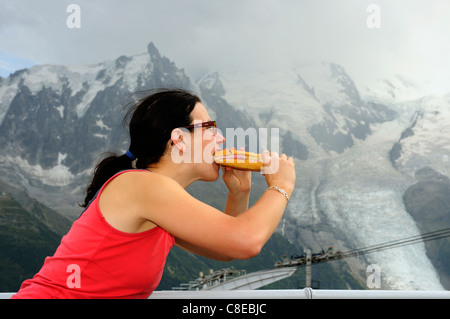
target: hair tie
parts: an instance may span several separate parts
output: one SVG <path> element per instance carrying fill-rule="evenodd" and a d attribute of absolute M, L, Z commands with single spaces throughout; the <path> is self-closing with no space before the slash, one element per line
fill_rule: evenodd
<path fill-rule="evenodd" d="M 128 149 L 125 154 L 125 156 L 126 154 L 128 158 L 129 157 L 131 161 L 134 161 L 136 158 Z"/>

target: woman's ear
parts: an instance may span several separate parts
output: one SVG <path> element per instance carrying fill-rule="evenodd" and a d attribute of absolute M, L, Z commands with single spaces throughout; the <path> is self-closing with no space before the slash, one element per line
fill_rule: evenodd
<path fill-rule="evenodd" d="M 171 131 L 171 145 L 177 148 L 179 151 L 184 152 L 186 146 L 184 141 L 183 134 L 182 130 L 181 130 L 177 128 Z"/>
<path fill-rule="evenodd" d="M 178 164 L 183 162 L 187 163 L 191 163 L 191 157 L 188 145 L 189 143 L 189 139 L 190 131 L 177 128 L 171 132 L 171 157 L 173 162 Z"/>

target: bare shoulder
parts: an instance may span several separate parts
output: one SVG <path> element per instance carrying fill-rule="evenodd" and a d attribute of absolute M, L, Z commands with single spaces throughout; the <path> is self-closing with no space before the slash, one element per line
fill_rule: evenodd
<path fill-rule="evenodd" d="M 145 206 L 147 211 L 150 208 L 156 208 L 161 204 L 175 198 L 186 198 L 190 197 L 187 191 L 178 183 L 169 177 L 153 172 L 141 170 L 137 170 L 128 172 L 119 176 L 112 182 L 111 189 L 115 188 L 114 195 L 122 197 L 126 197 L 128 202 L 132 201 L 136 205 Z"/>
<path fill-rule="evenodd" d="M 132 184 L 132 188 L 134 192 L 144 193 L 146 197 L 152 194 L 160 194 L 169 191 L 178 191 L 185 192 L 184 188 L 179 184 L 171 178 L 164 175 L 153 172 L 147 171 L 137 171 L 139 170 L 130 172 L 132 174 L 127 174 L 127 181 L 124 180 L 125 184 Z"/>
<path fill-rule="evenodd" d="M 167 203 L 171 201 L 175 195 L 178 199 L 178 203 L 184 202 L 179 198 L 186 198 L 187 192 L 177 183 L 173 180 L 165 176 L 156 173 L 140 170 L 127 172 L 120 175 L 115 178 L 106 185 L 101 194 L 99 200 L 99 206 L 106 220 L 113 226 L 123 231 L 132 232 L 136 232 L 146 227 L 149 227 L 149 222 L 156 224 L 156 217 L 167 210 Z"/>
<path fill-rule="evenodd" d="M 110 206 L 125 205 L 130 209 L 134 206 L 139 210 L 138 206 L 147 205 L 151 202 L 154 202 L 162 196 L 186 191 L 177 183 L 168 177 L 152 172 L 141 170 L 136 170 L 124 173 L 118 176 L 108 183 L 103 190 L 100 198 L 101 204 L 107 202 Z"/>
<path fill-rule="evenodd" d="M 144 170 L 136 170 L 124 173 L 114 179 L 111 183 L 117 184 L 122 188 L 128 189 L 133 192 L 139 192 L 139 190 L 147 192 L 149 188 L 151 188 L 156 191 L 160 188 L 183 188 L 172 179 L 166 176 L 156 173 Z"/>

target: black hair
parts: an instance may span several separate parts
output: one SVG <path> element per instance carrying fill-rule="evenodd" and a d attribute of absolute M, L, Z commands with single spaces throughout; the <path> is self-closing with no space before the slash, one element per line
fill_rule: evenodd
<path fill-rule="evenodd" d="M 130 107 L 123 120 L 124 124 L 129 121 L 130 151 L 136 159 L 135 167 L 144 169 L 153 163 L 157 163 L 165 153 L 173 129 L 190 125 L 192 121 L 191 113 L 197 102 L 201 102 L 200 98 L 188 91 L 181 89 L 160 89 L 153 90 Z M 80 207 L 87 207 L 98 191 L 106 181 L 120 171 L 133 168 L 132 164 L 133 160 L 125 154 L 119 155 L 109 152 L 106 157 L 98 163 L 94 170 L 94 174 L 92 179 L 86 190 L 86 196 L 84 202 Z"/>

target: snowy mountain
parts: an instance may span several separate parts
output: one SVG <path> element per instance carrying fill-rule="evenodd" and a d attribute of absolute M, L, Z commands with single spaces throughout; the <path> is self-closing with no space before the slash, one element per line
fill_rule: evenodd
<path fill-rule="evenodd" d="M 220 80 L 225 88 L 224 98 L 239 109 L 248 112 L 257 122 L 260 127 L 280 127 L 283 133 L 289 132 L 308 149 L 309 156 L 316 157 L 326 156 L 331 153 L 340 153 L 354 145 L 355 140 L 361 140 L 371 133 L 370 124 L 390 120 L 396 116 L 396 112 L 381 104 L 362 101 L 358 91 L 352 80 L 341 66 L 331 63 L 322 63 L 295 68 L 291 70 L 281 70 L 277 73 L 266 73 L 239 75 L 234 76 L 229 74 L 223 75 Z"/>
<path fill-rule="evenodd" d="M 151 42 L 146 53 L 130 57 L 122 56 L 113 61 L 78 67 L 71 67 L 51 65 L 42 65 L 18 71 L 2 81 L 0 87 L 0 145 L 2 149 L 0 160 L 2 175 L 14 184 L 18 182 L 34 196 L 48 200 L 52 207 L 59 207 L 73 211 L 67 214 L 80 215 L 77 208 L 74 212 L 68 203 L 74 204 L 81 200 L 80 195 L 86 184 L 93 165 L 99 158 L 99 151 L 105 150 L 125 151 L 128 145 L 121 122 L 124 114 L 124 105 L 132 100 L 131 94 L 137 91 L 164 86 L 192 87 L 187 76 L 170 61 L 161 55 Z M 49 189 L 57 190 L 63 188 L 67 198 L 56 198 Z"/>
<path fill-rule="evenodd" d="M 75 204 L 81 200 L 93 167 L 105 150 L 124 152 L 129 145 L 121 123 L 125 105 L 133 99 L 133 92 L 159 87 L 174 86 L 186 88 L 198 93 L 223 132 L 228 128 L 279 128 L 279 150 L 296 158 L 297 187 L 278 230 L 292 242 L 317 251 L 332 246 L 343 251 L 399 239 L 421 233 L 417 221 L 405 207 L 404 194 L 419 181 L 414 173 L 426 166 L 448 178 L 450 96 L 406 100 L 408 82 L 399 78 L 382 81 L 383 85 L 361 92 L 342 66 L 332 63 L 321 63 L 299 66 L 276 72 L 225 74 L 215 72 L 206 75 L 195 83 L 169 59 L 161 55 L 151 42 L 145 53 L 91 65 L 74 67 L 51 65 L 42 65 L 18 71 L 7 78 L 0 78 L 0 178 L 2 182 L 17 186 L 62 214 L 75 219 L 81 212 Z M 438 275 L 422 243 L 368 255 L 348 261 L 351 274 L 365 282 L 367 265 L 373 263 L 381 266 L 383 289 L 443 289 Z M 195 185 L 191 191 L 200 197 L 213 198 L 213 204 L 221 206 L 220 196 L 210 196 L 225 191 L 220 182 L 207 186 Z M 261 176 L 255 176 L 254 201 L 265 188 Z M 391 92 L 383 88 L 390 83 Z"/>
<path fill-rule="evenodd" d="M 425 84 L 409 80 L 399 74 L 395 75 L 386 76 L 386 78 L 369 80 L 365 83 L 360 85 L 361 96 L 365 99 L 370 100 L 370 99 L 381 100 L 388 102 L 402 103 L 412 101 L 418 100 L 429 94 Z"/>
<path fill-rule="evenodd" d="M 447 176 L 450 176 L 450 111 L 449 107 L 450 103 L 450 94 L 439 97 L 425 97 L 417 101 L 415 105 L 416 110 L 412 116 L 410 125 L 403 131 L 400 138 L 394 147 L 391 153 L 391 158 L 396 167 L 404 172 L 412 175 L 419 169 L 427 166 L 431 167 Z"/>

